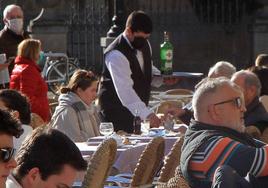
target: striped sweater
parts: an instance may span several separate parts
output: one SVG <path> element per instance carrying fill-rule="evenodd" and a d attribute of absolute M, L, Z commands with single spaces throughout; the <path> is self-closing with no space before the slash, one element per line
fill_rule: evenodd
<path fill-rule="evenodd" d="M 241 176 L 245 176 L 248 172 L 258 177 L 261 176 L 268 176 L 268 145 L 258 148 L 246 145 L 232 139 L 228 137 L 220 136 L 211 137 L 197 149 L 192 156 L 190 160 L 188 169 L 190 174 L 194 177 L 202 181 L 212 181 L 213 176 L 215 171 L 218 166 L 223 165 L 228 165 L 235 169 Z"/>

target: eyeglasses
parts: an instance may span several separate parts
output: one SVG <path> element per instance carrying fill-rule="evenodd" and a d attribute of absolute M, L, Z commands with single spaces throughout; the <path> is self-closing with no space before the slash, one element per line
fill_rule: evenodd
<path fill-rule="evenodd" d="M 234 105 L 238 108 L 241 108 L 242 106 L 242 99 L 239 97 L 236 98 L 224 101 L 217 103 L 213 104 L 215 105 L 219 105 L 232 102 L 234 104 L 236 104 Z"/>
<path fill-rule="evenodd" d="M 0 161 L 4 162 L 8 162 L 12 157 L 14 157 L 16 149 L 12 148 L 1 148 L 0 151 Z"/>

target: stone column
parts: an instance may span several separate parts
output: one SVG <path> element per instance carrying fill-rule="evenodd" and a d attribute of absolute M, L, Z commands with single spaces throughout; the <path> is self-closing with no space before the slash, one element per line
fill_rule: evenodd
<path fill-rule="evenodd" d="M 113 7 L 109 7 L 109 10 L 113 10 L 114 15 L 112 19 L 112 25 L 108 32 L 106 37 L 101 37 L 100 40 L 100 44 L 104 51 L 107 46 L 112 43 L 115 38 L 123 31 L 123 27 L 124 9 L 124 5 L 123 0 L 113 0 Z M 103 61 L 104 63 L 104 60 Z"/>

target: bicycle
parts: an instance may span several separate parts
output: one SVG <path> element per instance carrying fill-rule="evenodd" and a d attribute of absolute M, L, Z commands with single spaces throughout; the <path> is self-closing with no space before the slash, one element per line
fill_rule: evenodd
<path fill-rule="evenodd" d="M 57 96 L 59 95 L 58 91 L 60 87 L 67 84 L 70 78 L 77 69 L 79 69 L 79 62 L 77 58 L 70 58 L 64 53 L 56 53 L 48 52 L 50 53 L 45 53 L 41 54 L 44 56 L 45 61 L 44 66 L 42 71 L 42 75 L 46 82 L 47 82 L 49 90 L 54 94 Z"/>

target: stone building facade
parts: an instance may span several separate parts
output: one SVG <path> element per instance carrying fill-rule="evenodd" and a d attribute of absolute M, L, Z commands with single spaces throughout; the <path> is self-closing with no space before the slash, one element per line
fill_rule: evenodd
<path fill-rule="evenodd" d="M 171 41 L 174 46 L 174 70 L 179 71 L 202 72 L 206 74 L 209 66 L 213 65 L 217 61 L 224 60 L 229 61 L 239 68 L 244 68 L 252 64 L 257 54 L 262 53 L 268 53 L 268 8 L 266 0 L 165 0 L 115 0 L 123 6 L 120 16 L 123 24 L 127 15 L 134 10 L 144 10 L 153 18 L 154 30 L 150 38 L 153 50 L 153 59 L 155 64 L 159 67 L 159 46 L 163 39 L 163 32 L 168 30 L 171 34 Z M 25 13 L 25 24 L 38 15 L 43 6 L 45 9 L 44 14 L 39 20 L 34 23 L 33 30 L 33 37 L 41 39 L 45 51 L 62 52 L 79 59 L 83 68 L 100 70 L 102 61 L 102 49 L 100 45 L 100 38 L 105 37 L 111 25 L 111 20 L 113 13 L 113 7 L 114 0 L 2 0 L 0 3 L 1 12 L 7 4 L 15 3 L 21 5 Z"/>

